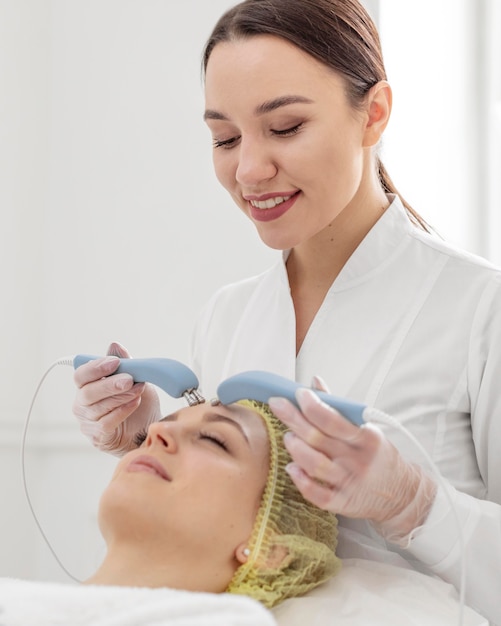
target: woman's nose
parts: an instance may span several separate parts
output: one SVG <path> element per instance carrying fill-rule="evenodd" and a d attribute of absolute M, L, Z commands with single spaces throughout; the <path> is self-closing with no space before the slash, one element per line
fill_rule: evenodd
<path fill-rule="evenodd" d="M 155 422 L 149 426 L 146 442 L 146 446 L 160 446 L 166 451 L 170 453 L 176 453 L 178 445 L 173 426 L 172 424 L 163 422 Z"/>
<path fill-rule="evenodd" d="M 242 137 L 238 149 L 238 161 L 236 173 L 236 179 L 239 184 L 247 188 L 253 188 L 273 178 L 277 172 L 277 168 L 265 145 L 254 139 L 248 140 Z"/>

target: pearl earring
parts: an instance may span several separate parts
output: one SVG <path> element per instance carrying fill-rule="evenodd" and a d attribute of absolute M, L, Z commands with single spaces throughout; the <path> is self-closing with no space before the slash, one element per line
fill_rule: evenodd
<path fill-rule="evenodd" d="M 248 557 L 249 555 L 250 557 L 250 550 L 249 548 L 245 548 L 243 551 L 244 556 Z"/>

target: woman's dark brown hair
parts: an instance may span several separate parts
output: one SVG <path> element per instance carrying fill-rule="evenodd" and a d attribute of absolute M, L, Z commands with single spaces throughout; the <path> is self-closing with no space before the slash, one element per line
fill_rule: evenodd
<path fill-rule="evenodd" d="M 205 73 L 212 50 L 220 42 L 260 35 L 272 35 L 285 39 L 344 77 L 349 101 L 356 110 L 362 108 L 367 93 L 377 82 L 387 79 L 378 32 L 371 18 L 358 0 L 245 0 L 229 10 L 219 19 L 206 44 L 203 54 L 203 69 Z M 378 155 L 377 162 L 379 180 L 385 192 L 399 195 L 412 221 L 425 230 L 430 230 L 424 219 L 408 205 L 398 193 Z"/>

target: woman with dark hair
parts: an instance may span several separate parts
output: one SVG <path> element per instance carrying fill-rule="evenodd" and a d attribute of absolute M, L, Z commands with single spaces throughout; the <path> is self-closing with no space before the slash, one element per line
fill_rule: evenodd
<path fill-rule="evenodd" d="M 285 441 L 294 462 L 288 470 L 305 498 L 340 515 L 339 554 L 398 562 L 438 576 L 460 588 L 462 554 L 467 564 L 466 601 L 500 625 L 501 606 L 495 597 L 501 576 L 501 397 L 497 386 L 501 367 L 501 272 L 486 261 L 452 247 L 436 237 L 422 218 L 401 199 L 382 164 L 377 149 L 391 114 L 392 92 L 385 73 L 378 34 L 368 14 L 357 0 L 245 0 L 221 16 L 203 51 L 206 102 L 205 117 L 213 138 L 215 175 L 252 223 L 266 245 L 284 252 L 279 263 L 263 274 L 221 289 L 208 303 L 199 320 L 193 342 L 193 364 L 206 394 L 213 394 L 219 382 L 234 373 L 252 369 L 268 370 L 307 384 L 318 373 L 334 393 L 375 406 L 392 415 L 420 441 L 444 477 L 447 489 L 439 488 L 419 454 L 406 437 L 394 429 L 356 428 L 306 391 L 300 398 L 301 412 L 284 400 L 271 401 L 272 410 L 294 431 Z M 78 368 L 75 412 L 85 424 L 92 424 L 96 446 L 118 452 L 128 449 L 137 424 L 157 419 L 157 402 L 152 391 L 124 376 L 104 378 L 117 368 L 117 359 L 109 358 Z M 464 543 L 458 539 L 458 526 L 462 526 Z M 121 346 L 111 351 L 127 357 Z M 428 97 L 417 89 L 416 97 Z"/>

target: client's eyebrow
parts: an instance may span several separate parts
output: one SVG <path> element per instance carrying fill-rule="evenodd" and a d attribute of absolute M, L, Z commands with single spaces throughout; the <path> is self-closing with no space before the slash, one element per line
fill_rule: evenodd
<path fill-rule="evenodd" d="M 247 436 L 240 423 L 231 418 L 221 414 L 217 413 L 209 413 L 204 416 L 203 421 L 212 422 L 221 422 L 229 424 L 235 427 L 242 435 L 249 445 L 249 440 Z"/>
<path fill-rule="evenodd" d="M 264 102 L 256 107 L 253 112 L 257 116 L 263 115 L 282 107 L 297 103 L 312 104 L 312 100 L 303 96 L 297 95 L 284 95 Z M 209 119 L 216 120 L 228 121 L 228 117 L 224 114 L 218 111 L 210 109 L 207 109 L 204 114 L 204 119 L 205 121 Z"/>
<path fill-rule="evenodd" d="M 249 445 L 250 443 L 248 438 L 244 430 L 239 422 L 225 415 L 215 412 L 205 413 L 201 421 L 208 422 L 221 422 L 226 423 L 233 426 L 238 430 Z M 166 416 L 160 420 L 161 422 L 166 421 L 177 421 L 179 416 L 179 412 L 175 412 Z"/>

